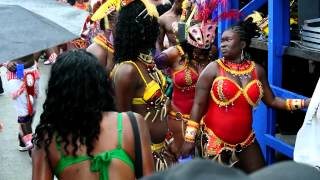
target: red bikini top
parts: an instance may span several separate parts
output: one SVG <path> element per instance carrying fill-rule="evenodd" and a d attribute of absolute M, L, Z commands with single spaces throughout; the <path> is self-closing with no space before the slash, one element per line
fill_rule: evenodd
<path fill-rule="evenodd" d="M 250 61 L 244 62 L 245 64 L 238 67 L 234 64 L 236 68 L 231 68 L 225 64 L 222 60 L 217 60 L 220 73 L 218 77 L 213 81 L 211 90 L 210 92 L 212 100 L 209 101 L 209 107 L 204 119 L 204 122 L 208 128 L 212 130 L 220 139 L 230 144 L 235 144 L 243 142 L 252 133 L 252 106 L 256 106 L 259 102 L 263 95 L 263 91 L 261 82 L 257 78 L 256 70 L 254 62 Z M 235 76 L 252 79 L 243 88 L 238 85 L 238 83 L 226 76 L 226 72 L 227 72 Z"/>
<path fill-rule="evenodd" d="M 184 114 L 190 114 L 191 109 L 192 107 L 195 94 L 195 86 L 197 81 L 199 77 L 198 73 L 191 67 L 186 63 L 185 63 L 184 67 L 180 70 L 176 71 L 172 73 L 173 84 L 174 84 L 172 99 L 172 102 L 179 112 L 183 113 Z"/>
<path fill-rule="evenodd" d="M 250 64 L 247 70 L 249 75 L 251 74 L 253 80 L 252 80 L 243 88 L 238 85 L 235 81 L 225 76 L 225 72 L 229 70 L 227 66 L 223 64 L 222 60 L 218 60 L 217 63 L 219 64 L 220 74 L 213 82 L 211 90 L 211 96 L 213 100 L 217 105 L 222 106 L 227 106 L 233 103 L 242 95 L 243 95 L 248 103 L 252 106 L 256 106 L 259 102 L 261 99 L 263 95 L 262 83 L 257 79 L 255 64 L 253 61 L 249 61 Z"/>
<path fill-rule="evenodd" d="M 172 74 L 173 82 L 176 88 L 183 90 L 187 90 L 194 89 L 199 76 L 197 72 L 186 63 L 185 63 L 182 69 L 174 72 Z"/>

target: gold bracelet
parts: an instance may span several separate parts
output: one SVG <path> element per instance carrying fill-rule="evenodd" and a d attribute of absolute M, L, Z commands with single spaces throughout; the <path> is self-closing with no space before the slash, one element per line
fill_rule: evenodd
<path fill-rule="evenodd" d="M 287 110 L 292 111 L 292 110 L 303 109 L 305 106 L 305 100 L 303 99 L 287 99 L 286 102 L 286 106 Z"/>
<path fill-rule="evenodd" d="M 198 130 L 199 129 L 192 126 L 187 126 L 185 133 L 185 137 L 184 135 L 185 141 L 190 142 L 194 142 L 195 140 L 196 135 Z"/>

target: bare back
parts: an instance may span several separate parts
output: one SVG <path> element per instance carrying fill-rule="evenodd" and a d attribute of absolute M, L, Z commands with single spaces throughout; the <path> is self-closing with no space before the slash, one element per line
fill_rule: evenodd
<path fill-rule="evenodd" d="M 118 133 L 118 121 L 117 119 L 118 113 L 114 112 L 103 113 L 103 118 L 100 125 L 100 133 L 97 141 L 93 144 L 94 148 L 91 154 L 95 156 L 99 154 L 117 149 L 119 144 Z M 100 175 L 99 173 L 90 171 L 91 163 L 90 159 L 65 167 L 64 169 L 60 174 L 59 179 L 64 180 L 72 179 L 85 180 L 87 179 L 98 180 Z M 133 169 L 125 162 L 117 158 L 112 158 L 107 170 L 109 179 L 121 179 L 125 180 L 130 179 L 135 179 L 135 174 Z M 128 116 L 122 113 L 122 148 L 132 161 L 133 163 L 135 159 L 134 139 L 132 128 Z M 48 162 L 48 166 L 54 168 L 56 167 L 61 159 L 61 152 L 57 148 L 57 144 L 55 139 L 53 139 L 49 147 Z M 144 159 L 143 166 L 143 173 L 144 175 L 152 173 L 153 169 L 153 163 L 150 149 L 142 149 L 142 158 Z M 150 137 L 143 129 L 145 129 L 142 117 L 138 116 L 137 120 L 140 131 L 142 147 L 150 143 Z M 45 153 L 42 148 L 42 152 L 35 150 L 36 155 L 33 155 L 33 171 L 36 171 L 35 167 L 40 159 L 42 153 Z M 76 153 L 77 157 L 86 156 L 87 148 L 82 144 Z M 65 143 L 61 142 L 62 153 L 66 154 L 64 147 Z M 72 153 L 72 146 L 68 144 L 67 150 Z M 39 165 L 38 170 L 41 171 L 45 165 Z M 34 175 L 37 173 L 33 172 L 33 178 L 36 179 Z M 71 155 L 66 155 L 67 157 L 71 157 Z M 54 173 L 52 169 L 50 173 Z"/>

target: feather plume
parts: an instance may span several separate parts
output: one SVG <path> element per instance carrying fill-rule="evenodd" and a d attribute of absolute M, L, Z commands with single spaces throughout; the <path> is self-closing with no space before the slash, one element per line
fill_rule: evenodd
<path fill-rule="evenodd" d="M 195 20 L 205 22 L 210 19 L 212 22 L 213 23 L 217 22 L 218 19 L 227 19 L 234 18 L 239 19 L 240 15 L 239 11 L 234 9 L 227 12 L 225 10 L 228 6 L 228 0 L 195 0 L 195 2 L 197 9 L 197 13 L 194 18 Z M 219 6 L 222 8 L 223 12 L 224 13 L 219 14 Z"/>

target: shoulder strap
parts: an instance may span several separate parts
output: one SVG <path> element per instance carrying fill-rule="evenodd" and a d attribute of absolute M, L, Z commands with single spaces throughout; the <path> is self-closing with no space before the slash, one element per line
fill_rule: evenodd
<path fill-rule="evenodd" d="M 145 84 L 146 86 L 148 84 L 142 73 L 140 69 L 135 62 L 131 61 L 126 61 L 122 63 L 126 63 L 134 65 L 137 70 L 139 73 L 141 77 Z"/>
<path fill-rule="evenodd" d="M 218 59 L 217 61 L 218 67 L 219 71 L 218 69 L 219 73 L 219 76 L 221 76 L 225 77 L 225 70 L 221 67 L 221 63 L 223 63 L 221 59 Z"/>
<path fill-rule="evenodd" d="M 136 119 L 134 115 L 130 110 L 127 114 L 129 117 L 132 127 L 134 135 L 135 147 L 135 160 L 134 164 L 135 168 L 135 175 L 137 179 L 141 178 L 143 176 L 142 163 L 142 159 L 141 144 L 139 130 L 138 125 Z"/>
<path fill-rule="evenodd" d="M 118 125 L 117 127 L 118 131 L 118 148 L 122 148 L 122 128 L 123 130 L 122 125 L 122 113 L 118 113 L 117 121 Z"/>

